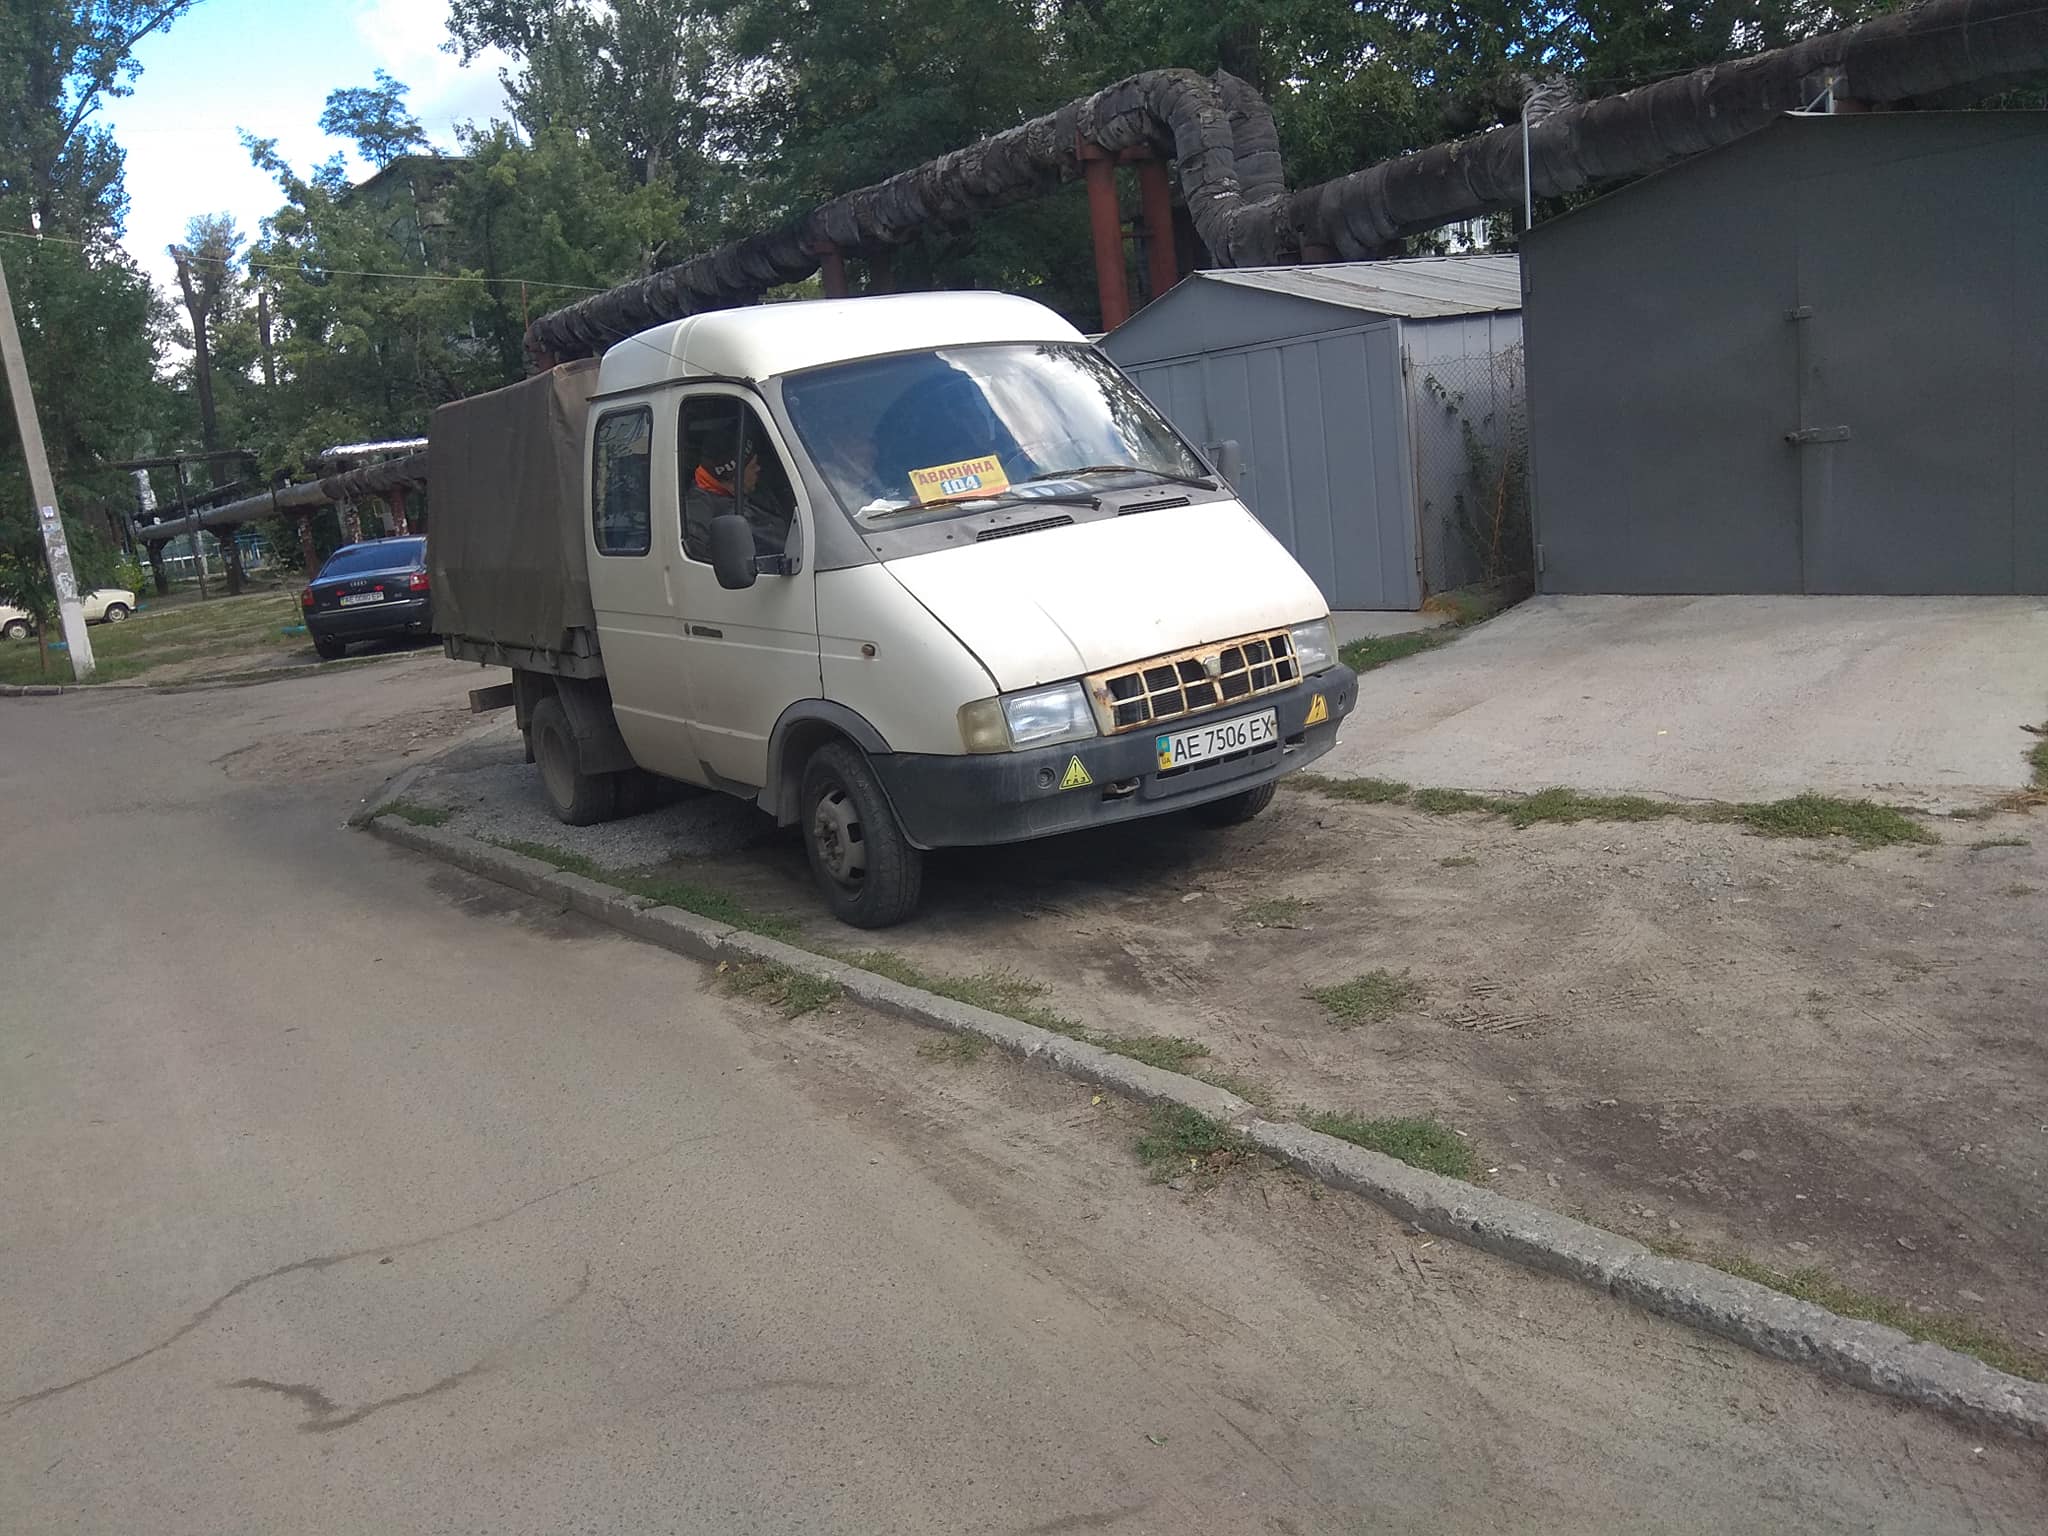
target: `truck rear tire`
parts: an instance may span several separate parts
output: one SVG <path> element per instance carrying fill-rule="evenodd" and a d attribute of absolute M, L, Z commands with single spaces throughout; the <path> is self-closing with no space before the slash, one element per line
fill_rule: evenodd
<path fill-rule="evenodd" d="M 805 767 L 801 785 L 800 818 L 811 868 L 836 918 L 854 927 L 876 929 L 895 925 L 915 912 L 921 892 L 923 854 L 909 842 L 865 756 L 851 744 L 835 740 L 819 748 Z"/>
<path fill-rule="evenodd" d="M 1277 784 L 1270 782 L 1255 788 L 1208 802 L 1194 808 L 1191 814 L 1202 824 L 1217 828 L 1235 826 L 1251 820 L 1265 810 L 1276 796 Z"/>
<path fill-rule="evenodd" d="M 563 824 L 582 826 L 609 820 L 617 813 L 619 776 L 612 774 L 587 774 L 581 770 L 575 739 L 560 699 L 550 696 L 535 702 L 529 722 L 530 742 L 552 812 Z"/>

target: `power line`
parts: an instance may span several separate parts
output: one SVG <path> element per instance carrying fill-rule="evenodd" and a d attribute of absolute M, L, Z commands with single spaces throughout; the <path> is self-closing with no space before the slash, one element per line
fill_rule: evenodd
<path fill-rule="evenodd" d="M 471 282 L 517 284 L 590 293 L 610 291 L 604 288 L 547 278 L 511 276 L 453 276 L 444 274 L 392 272 L 339 268 L 319 264 L 275 262 L 247 259 L 244 263 L 250 271 L 295 273 L 318 276 L 347 276 L 421 282 L 456 283 Z M 59 236 L 0 229 L 0 238 L 39 243 L 49 242 L 84 250 L 94 243 Z M 203 255 L 187 250 L 186 260 L 231 269 L 235 264 L 234 259 Z"/>

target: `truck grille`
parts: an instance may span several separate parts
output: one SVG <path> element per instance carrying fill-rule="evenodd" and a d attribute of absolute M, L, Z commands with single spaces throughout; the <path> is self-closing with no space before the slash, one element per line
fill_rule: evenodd
<path fill-rule="evenodd" d="M 1301 678 L 1289 631 L 1283 629 L 1200 646 L 1097 674 L 1086 683 L 1104 733 L 1112 734 L 1172 720 L 1215 707 L 1291 687 Z"/>

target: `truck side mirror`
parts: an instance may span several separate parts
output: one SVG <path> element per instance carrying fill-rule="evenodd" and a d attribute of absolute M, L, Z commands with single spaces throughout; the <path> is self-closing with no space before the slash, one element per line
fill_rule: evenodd
<path fill-rule="evenodd" d="M 711 563 L 720 586 L 728 591 L 753 587 L 757 578 L 755 543 L 752 527 L 739 513 L 725 513 L 712 518 L 708 527 Z"/>

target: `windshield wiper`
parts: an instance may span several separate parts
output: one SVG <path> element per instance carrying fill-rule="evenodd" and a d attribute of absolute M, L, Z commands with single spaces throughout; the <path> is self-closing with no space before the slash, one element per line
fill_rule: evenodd
<path fill-rule="evenodd" d="M 1088 492 L 1016 495 L 1003 492 L 954 498 L 924 503 L 914 503 L 861 514 L 871 522 L 919 513 L 929 513 L 983 506 L 990 510 L 1007 507 L 1040 505 L 1068 505 L 1095 509 L 1101 506 L 1100 498 Z"/>
<path fill-rule="evenodd" d="M 1188 485 L 1211 491 L 1218 489 L 1216 481 L 1210 477 L 1185 475 L 1142 465 L 1105 465 L 1082 466 L 1034 476 L 1017 484 L 1027 484 L 1108 474 L 1141 474 L 1150 475 L 1162 480 Z"/>

